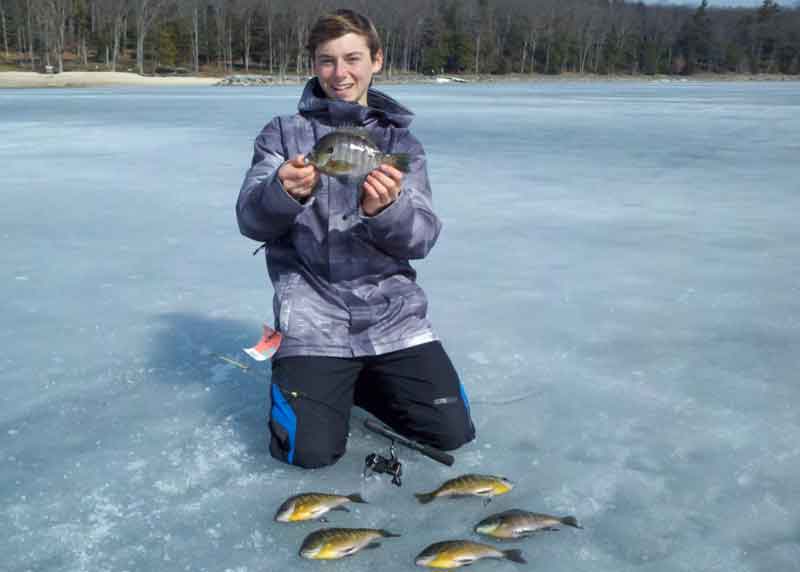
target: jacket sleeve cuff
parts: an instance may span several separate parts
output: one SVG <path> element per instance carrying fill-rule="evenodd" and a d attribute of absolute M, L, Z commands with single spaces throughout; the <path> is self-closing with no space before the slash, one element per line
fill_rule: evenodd
<path fill-rule="evenodd" d="M 313 203 L 316 196 L 312 194 L 306 202 L 301 203 L 295 199 L 285 190 L 276 171 L 265 181 L 261 197 L 261 206 L 267 212 L 273 213 L 278 216 L 285 216 L 293 218 Z"/>
<path fill-rule="evenodd" d="M 373 229 L 379 233 L 385 233 L 391 230 L 400 221 L 408 219 L 413 213 L 409 212 L 412 206 L 408 197 L 409 193 L 401 191 L 396 200 L 391 204 L 374 216 L 370 216 L 364 213 L 364 212 L 359 204 L 359 215 L 361 220 L 371 229 Z"/>

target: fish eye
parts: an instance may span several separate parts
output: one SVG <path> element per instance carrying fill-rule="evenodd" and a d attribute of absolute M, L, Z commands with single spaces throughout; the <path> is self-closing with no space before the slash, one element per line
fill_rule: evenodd
<path fill-rule="evenodd" d="M 332 146 L 330 147 L 328 147 L 325 152 L 331 154 L 333 154 L 334 150 L 334 147 Z"/>

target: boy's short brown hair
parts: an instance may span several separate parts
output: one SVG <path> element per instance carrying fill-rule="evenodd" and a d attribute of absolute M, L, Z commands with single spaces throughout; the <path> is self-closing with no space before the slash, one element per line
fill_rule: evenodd
<path fill-rule="evenodd" d="M 381 49 L 380 38 L 374 25 L 370 19 L 352 10 L 346 9 L 340 9 L 331 13 L 321 16 L 311 28 L 306 48 L 312 60 L 314 59 L 316 50 L 320 45 L 350 33 L 354 33 L 365 38 L 373 61 Z"/>

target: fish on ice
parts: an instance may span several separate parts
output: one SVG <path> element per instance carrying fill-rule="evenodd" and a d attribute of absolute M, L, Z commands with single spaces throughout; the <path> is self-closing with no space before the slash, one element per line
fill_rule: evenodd
<path fill-rule="evenodd" d="M 365 548 L 374 548 L 379 546 L 379 542 L 382 538 L 397 537 L 401 536 L 382 529 L 356 528 L 327 528 L 312 532 L 305 538 L 299 551 L 300 556 L 307 559 L 322 560 L 331 560 L 343 558 L 354 554 Z"/>
<path fill-rule="evenodd" d="M 582 529 L 574 515 L 561 517 L 517 509 L 512 509 L 494 514 L 482 519 L 474 528 L 475 532 L 496 539 L 510 540 L 527 537 L 539 531 L 548 531 L 559 530 L 558 525 L 564 525 Z"/>
<path fill-rule="evenodd" d="M 423 567 L 449 569 L 469 565 L 481 559 L 504 559 L 523 564 L 527 563 L 520 550 L 502 550 L 487 544 L 466 540 L 451 540 L 431 544 L 416 557 L 415 564 Z"/>
<path fill-rule="evenodd" d="M 432 492 L 426 493 L 415 493 L 415 497 L 422 503 L 426 504 L 437 498 L 449 497 L 479 496 L 489 500 L 495 496 L 504 494 L 512 490 L 513 484 L 510 480 L 499 476 L 476 474 L 465 474 L 445 482 Z"/>
<path fill-rule="evenodd" d="M 359 494 L 343 495 L 309 492 L 295 495 L 284 501 L 278 509 L 274 517 L 275 522 L 297 522 L 317 519 L 332 510 L 349 511 L 344 505 L 350 502 L 361 503 L 367 503 Z"/>

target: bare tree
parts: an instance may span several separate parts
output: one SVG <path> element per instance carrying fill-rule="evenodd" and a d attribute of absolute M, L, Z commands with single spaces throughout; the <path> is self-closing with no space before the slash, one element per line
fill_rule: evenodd
<path fill-rule="evenodd" d="M 33 13 L 32 0 L 26 0 L 26 20 L 28 36 L 28 43 L 30 64 L 32 70 L 35 70 L 34 42 L 33 39 Z"/>
<path fill-rule="evenodd" d="M 265 31 L 266 39 L 265 43 L 267 55 L 267 64 L 269 73 L 272 73 L 274 69 L 274 59 L 275 51 L 273 37 L 274 7 L 275 3 L 274 0 L 263 0 L 263 7 L 265 23 L 264 29 Z"/>
<path fill-rule="evenodd" d="M 40 19 L 42 23 L 45 39 L 45 49 L 46 65 L 50 65 L 50 57 L 53 56 L 56 60 L 58 72 L 63 72 L 64 55 L 67 20 L 70 15 L 70 9 L 72 4 L 70 0 L 42 0 L 38 6 Z"/>
<path fill-rule="evenodd" d="M 241 21 L 241 29 L 242 53 L 245 72 L 249 74 L 251 56 L 252 36 L 252 30 L 254 21 L 254 17 L 257 9 L 259 0 L 235 0 L 235 10 L 237 18 Z"/>
<path fill-rule="evenodd" d="M 118 58 L 122 47 L 121 43 L 127 15 L 130 7 L 129 0 L 98 0 L 95 4 L 99 13 L 99 19 L 103 21 L 108 30 L 110 37 L 111 49 L 106 48 L 106 65 L 112 72 L 117 70 Z"/>
<path fill-rule="evenodd" d="M 6 59 L 10 57 L 7 29 L 6 22 L 6 13 L 4 7 L 4 1 L 0 0 L 0 23 L 2 27 L 3 45 Z"/>
<path fill-rule="evenodd" d="M 138 73 L 144 75 L 144 50 L 145 40 L 148 32 L 161 11 L 166 7 L 169 0 L 133 0 L 133 9 L 136 19 L 137 48 L 136 53 L 136 58 Z"/>

